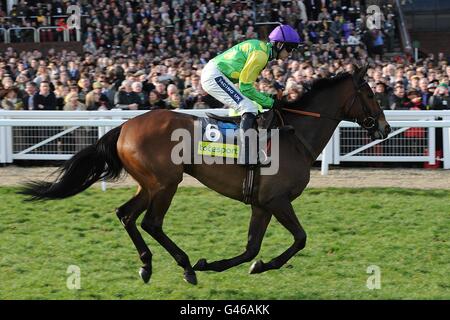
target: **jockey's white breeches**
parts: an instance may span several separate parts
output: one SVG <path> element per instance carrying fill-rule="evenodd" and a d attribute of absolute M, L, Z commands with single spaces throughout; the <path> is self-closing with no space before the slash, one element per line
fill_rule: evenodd
<path fill-rule="evenodd" d="M 225 105 L 231 107 L 241 115 L 248 112 L 256 115 L 258 112 L 258 105 L 251 100 L 243 95 L 240 91 L 217 67 L 216 63 L 212 59 L 205 65 L 201 75 L 201 83 L 202 87 L 206 92 Z"/>

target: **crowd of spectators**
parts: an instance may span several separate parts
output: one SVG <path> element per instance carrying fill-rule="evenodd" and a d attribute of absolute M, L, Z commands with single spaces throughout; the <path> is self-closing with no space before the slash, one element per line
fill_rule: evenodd
<path fill-rule="evenodd" d="M 368 79 L 383 109 L 449 109 L 449 84 L 450 68 L 447 57 L 442 54 L 436 57 L 431 55 L 415 63 L 400 56 L 388 58 L 383 52 L 393 50 L 395 35 L 395 17 L 391 6 L 381 1 L 383 12 L 380 29 L 367 30 L 366 1 L 343 0 L 251 1 L 144 1 L 108 1 L 104 0 L 82 1 L 25 1 L 21 0 L 8 15 L 0 10 L 0 27 L 53 25 L 58 23 L 59 15 L 66 13 L 67 7 L 75 3 L 81 6 L 83 55 L 66 51 L 56 52 L 52 48 L 44 55 L 38 51 L 18 52 L 10 48 L 0 55 L 0 109 L 19 110 L 101 110 L 116 108 L 131 110 L 212 108 L 222 107 L 221 103 L 205 93 L 200 84 L 200 76 L 203 65 L 210 59 L 234 44 L 245 39 L 259 37 L 268 31 L 256 26 L 255 21 L 276 20 L 296 26 L 302 36 L 305 45 L 290 60 L 270 62 L 256 84 L 259 90 L 271 93 L 277 88 L 284 87 L 287 95 L 291 98 L 300 96 L 315 79 L 330 76 L 345 71 L 352 71 L 354 63 L 361 64 L 369 63 Z"/>

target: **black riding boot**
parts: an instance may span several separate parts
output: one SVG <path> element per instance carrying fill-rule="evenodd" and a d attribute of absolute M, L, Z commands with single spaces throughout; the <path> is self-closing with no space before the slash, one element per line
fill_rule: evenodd
<path fill-rule="evenodd" d="M 257 145 L 257 136 L 252 137 L 255 139 L 249 139 L 249 135 L 245 135 L 248 129 L 252 129 L 256 120 L 256 115 L 252 113 L 244 113 L 241 118 L 240 127 L 240 132 L 241 148 L 244 148 L 245 152 L 240 152 L 239 157 L 239 164 L 243 164 L 245 165 L 250 164 L 257 165 L 257 151 L 256 151 Z M 252 152 L 251 147 L 252 142 L 256 144 L 253 146 L 254 152 Z"/>

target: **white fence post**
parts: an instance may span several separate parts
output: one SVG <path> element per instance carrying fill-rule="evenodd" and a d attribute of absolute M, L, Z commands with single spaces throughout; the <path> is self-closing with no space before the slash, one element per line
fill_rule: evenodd
<path fill-rule="evenodd" d="M 12 163 L 13 161 L 13 135 L 12 128 L 13 127 L 9 126 L 4 129 L 6 129 L 5 133 L 6 133 L 5 137 L 5 141 L 6 145 L 5 144 L 6 150 L 6 162 L 8 163 Z"/>
<path fill-rule="evenodd" d="M 428 154 L 430 159 L 429 162 L 430 165 L 435 165 L 436 163 L 436 139 L 435 134 L 436 130 L 434 127 L 430 127 L 429 130 L 429 146 Z"/>
<path fill-rule="evenodd" d="M 321 172 L 322 175 L 328 175 L 329 167 L 329 163 L 330 165 L 333 154 L 333 135 L 328 142 L 322 153 Z"/>
<path fill-rule="evenodd" d="M 443 168 L 446 169 L 450 169 L 450 129 L 449 127 L 445 127 L 444 129 L 443 127 Z M 444 116 L 443 120 L 450 120 L 450 117 L 445 118 Z"/>
<path fill-rule="evenodd" d="M 98 139 L 99 139 L 106 133 L 105 130 L 106 129 L 105 126 L 99 126 L 98 129 Z M 106 182 L 103 178 L 101 184 L 102 191 L 106 191 Z"/>
<path fill-rule="evenodd" d="M 12 163 L 13 161 L 13 150 L 12 131 L 12 127 L 8 126 L 0 126 L 0 163 Z M 8 117 L 0 117 L 0 122 L 1 120 L 2 119 L 8 119 Z"/>
<path fill-rule="evenodd" d="M 332 163 L 336 165 L 339 165 L 340 163 L 340 127 L 338 126 L 335 131 L 333 135 L 333 156 Z"/>
<path fill-rule="evenodd" d="M 2 126 L 0 126 L 0 164 L 3 164 L 7 162 L 6 159 L 6 127 Z M 2 117 L 0 117 L 0 120 L 4 118 Z"/>

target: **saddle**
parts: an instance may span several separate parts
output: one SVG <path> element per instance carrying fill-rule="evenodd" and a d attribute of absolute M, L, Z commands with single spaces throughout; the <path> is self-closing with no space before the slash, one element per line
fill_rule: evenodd
<path fill-rule="evenodd" d="M 243 182 L 243 201 L 246 205 L 252 203 L 255 195 L 255 181 L 257 169 L 261 166 L 260 160 L 256 165 L 250 165 L 246 166 L 246 173 L 245 178 Z M 277 128 L 277 117 L 278 115 L 280 126 L 284 125 L 283 120 L 280 114 L 273 110 L 270 110 L 257 116 L 255 129 L 259 130 L 264 129 L 268 130 L 270 129 Z M 220 128 L 226 128 L 228 123 L 228 128 L 232 127 L 233 128 L 238 129 L 240 124 L 241 118 L 240 116 L 221 116 L 211 113 L 206 113 L 207 117 L 217 122 Z M 267 156 L 269 150 L 265 150 Z M 258 144 L 258 150 L 260 150 L 259 142 Z M 271 137 L 267 137 L 268 141 Z M 271 147 L 268 145 L 268 149 Z"/>
<path fill-rule="evenodd" d="M 271 129 L 276 127 L 275 124 L 275 111 L 273 110 L 269 110 L 269 111 L 259 114 L 256 119 L 257 127 L 256 129 Z M 240 125 L 241 117 L 239 116 L 222 116 L 207 112 L 206 114 L 209 118 L 226 123 L 232 123 L 238 126 Z"/>

